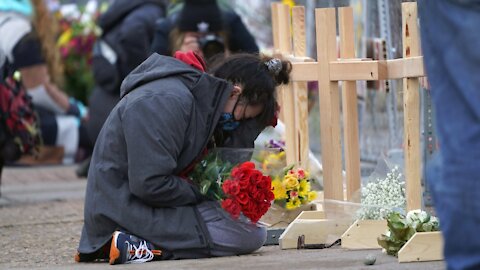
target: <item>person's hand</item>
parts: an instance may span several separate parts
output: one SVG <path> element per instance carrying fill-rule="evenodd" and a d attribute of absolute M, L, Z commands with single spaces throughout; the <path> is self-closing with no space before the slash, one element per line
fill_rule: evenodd
<path fill-rule="evenodd" d="M 181 47 L 180 50 L 184 52 L 191 51 L 189 50 L 193 51 L 203 57 L 203 54 L 200 48 L 199 40 L 197 35 L 189 33 L 186 33 Z"/>

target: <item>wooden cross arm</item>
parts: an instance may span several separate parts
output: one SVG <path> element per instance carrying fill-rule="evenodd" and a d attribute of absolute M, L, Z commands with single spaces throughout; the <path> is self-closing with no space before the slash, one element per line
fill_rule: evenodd
<path fill-rule="evenodd" d="M 334 61 L 330 62 L 329 68 L 331 81 L 345 81 L 368 80 L 377 80 L 396 79 L 412 77 L 421 77 L 425 76 L 423 65 L 423 56 L 417 56 L 419 57 L 414 57 L 389 60 L 373 60 L 349 59 Z M 318 62 L 292 62 L 292 66 L 293 66 L 291 75 L 292 81 L 315 81 L 319 80 L 317 71 L 318 67 Z"/>

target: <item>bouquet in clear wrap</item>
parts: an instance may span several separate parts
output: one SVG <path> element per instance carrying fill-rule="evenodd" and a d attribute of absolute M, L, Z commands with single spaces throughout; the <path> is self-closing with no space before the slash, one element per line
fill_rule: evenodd
<path fill-rule="evenodd" d="M 208 154 L 197 164 L 189 175 L 189 179 L 198 186 L 202 194 L 212 199 L 220 201 L 223 209 L 229 213 L 235 218 L 238 218 L 241 214 L 251 220 L 252 223 L 256 223 L 269 209 L 274 198 L 271 186 L 271 180 L 270 176 L 264 174 L 256 168 L 256 163 L 249 161 L 252 155 L 252 151 L 247 149 L 218 149 Z"/>
<path fill-rule="evenodd" d="M 309 172 L 301 168 L 296 168 L 293 164 L 285 169 L 282 175 L 275 176 L 274 180 L 272 181 L 273 191 L 275 198 L 275 203 L 283 207 L 288 210 L 292 210 L 298 208 L 311 202 L 317 197 L 317 193 L 311 189 L 311 180 L 309 176 Z"/>
<path fill-rule="evenodd" d="M 357 212 L 356 215 L 358 219 L 364 219 L 381 220 L 386 219 L 389 214 L 400 209 L 405 209 L 406 205 L 405 188 L 405 182 L 400 168 L 396 165 L 391 165 L 386 162 L 384 164 L 380 164 L 370 178 L 369 182 L 362 185 L 360 196 L 360 207 Z"/>

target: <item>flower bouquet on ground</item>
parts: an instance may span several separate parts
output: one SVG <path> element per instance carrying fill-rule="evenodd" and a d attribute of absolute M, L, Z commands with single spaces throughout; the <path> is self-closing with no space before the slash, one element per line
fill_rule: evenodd
<path fill-rule="evenodd" d="M 316 205 L 311 203 L 317 196 L 317 192 L 311 189 L 311 179 L 308 172 L 300 168 L 295 168 L 295 166 L 289 166 L 280 173 L 272 176 L 272 188 L 274 196 L 274 202 L 268 212 L 261 220 L 270 227 L 278 227 L 282 228 L 287 226 L 303 211 L 316 210 Z"/>
<path fill-rule="evenodd" d="M 396 209 L 405 209 L 406 205 L 405 192 L 405 183 L 398 167 L 394 166 L 386 175 L 385 177 L 380 178 L 380 177 L 375 180 L 368 183 L 361 188 L 361 204 L 356 214 L 358 219 L 382 220 L 388 218 L 386 217 Z"/>
<path fill-rule="evenodd" d="M 237 162 L 222 158 L 216 151 L 206 155 L 204 159 L 197 164 L 189 176 L 193 183 L 199 186 L 200 192 L 204 195 L 212 199 L 221 201 L 222 208 L 237 219 L 241 214 L 250 219 L 251 223 L 256 223 L 269 209 L 274 198 L 271 186 L 271 177 L 265 175 L 257 169 L 255 163 L 249 161 Z M 244 157 L 243 161 L 248 159 L 251 155 L 243 155 L 239 152 L 235 157 Z"/>
<path fill-rule="evenodd" d="M 387 220 L 388 229 L 387 229 L 386 233 L 377 238 L 378 243 L 384 250 L 389 255 L 397 256 L 399 251 L 416 232 L 431 232 L 439 230 L 439 219 L 421 210 L 412 210 L 405 216 L 397 212 L 393 212 L 388 215 Z"/>
<path fill-rule="evenodd" d="M 316 192 L 311 190 L 311 186 L 310 182 L 309 173 L 301 168 L 296 168 L 292 165 L 285 169 L 284 173 L 280 176 L 276 176 L 272 182 L 274 197 L 275 195 L 275 203 L 283 207 L 288 210 L 292 210 L 311 202 L 316 198 L 317 194 Z"/>

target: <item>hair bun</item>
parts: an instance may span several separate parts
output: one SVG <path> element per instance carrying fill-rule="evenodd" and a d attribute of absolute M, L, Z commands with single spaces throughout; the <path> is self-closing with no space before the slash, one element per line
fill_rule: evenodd
<path fill-rule="evenodd" d="M 263 63 L 266 65 L 266 66 L 269 72 L 276 76 L 279 74 L 282 69 L 282 62 L 280 59 L 276 58 L 273 58 Z"/>

